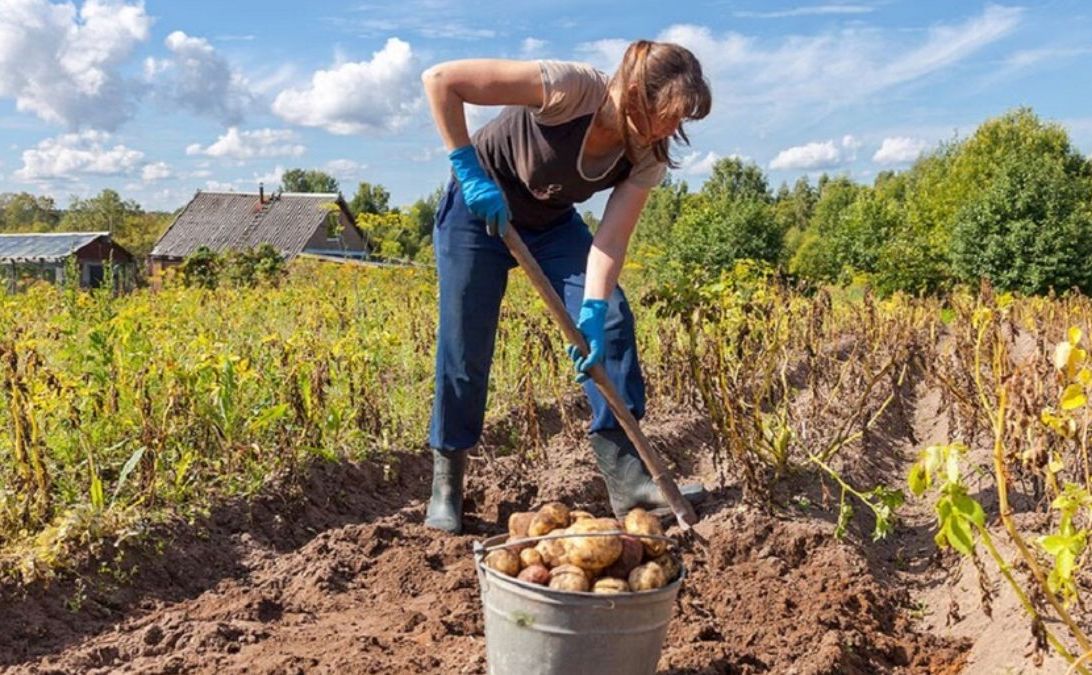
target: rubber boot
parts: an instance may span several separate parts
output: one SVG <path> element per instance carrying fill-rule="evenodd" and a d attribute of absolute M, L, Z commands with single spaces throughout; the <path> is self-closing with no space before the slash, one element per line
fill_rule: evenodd
<path fill-rule="evenodd" d="M 433 461 L 432 490 L 425 521 L 426 526 L 457 534 L 462 531 L 463 491 L 463 483 L 468 452 L 467 450 L 448 452 L 442 452 L 432 449 Z"/>
<path fill-rule="evenodd" d="M 605 479 L 612 509 L 617 519 L 622 519 L 630 510 L 639 507 L 659 515 L 671 514 L 670 506 L 655 483 L 632 443 L 622 429 L 609 429 L 590 434 L 590 440 L 599 468 Z M 699 504 L 709 496 L 701 484 L 679 485 L 681 495 L 694 505 Z"/>

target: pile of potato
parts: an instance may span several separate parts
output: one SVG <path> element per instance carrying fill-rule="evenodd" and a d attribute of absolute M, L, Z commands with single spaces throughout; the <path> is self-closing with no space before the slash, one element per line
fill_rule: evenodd
<path fill-rule="evenodd" d="M 559 538 L 524 544 L 516 544 L 490 552 L 484 559 L 485 565 L 503 574 L 557 590 L 611 594 L 658 589 L 673 581 L 680 573 L 680 563 L 667 549 L 667 542 L 647 536 L 664 534 L 660 521 L 643 509 L 630 510 L 622 523 L 612 518 L 597 518 L 586 511 L 570 510 L 563 504 L 551 501 L 536 512 L 513 513 L 508 522 L 509 541 L 549 534 L 576 534 L 618 531 L 627 533 L 610 536 Z"/>

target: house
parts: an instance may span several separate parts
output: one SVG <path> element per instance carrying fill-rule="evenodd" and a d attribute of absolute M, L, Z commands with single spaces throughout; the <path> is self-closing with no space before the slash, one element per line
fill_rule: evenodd
<path fill-rule="evenodd" d="M 218 253 L 230 250 L 246 250 L 268 242 L 289 261 L 303 252 L 345 258 L 365 258 L 369 252 L 366 237 L 356 224 L 340 194 L 328 193 L 274 193 L 267 195 L 261 187 L 257 193 L 198 191 L 154 246 L 149 258 L 151 275 L 155 277 L 165 269 L 178 263 L 202 246 Z"/>
<path fill-rule="evenodd" d="M 22 233 L 0 234 L 0 285 L 9 292 L 21 290 L 30 281 L 39 279 L 61 284 L 65 279 L 68 262 L 73 257 L 81 288 L 98 288 L 105 278 L 107 267 L 112 265 L 115 289 L 132 287 L 136 264 L 133 255 L 112 240 L 109 232 L 63 232 L 59 233 Z"/>

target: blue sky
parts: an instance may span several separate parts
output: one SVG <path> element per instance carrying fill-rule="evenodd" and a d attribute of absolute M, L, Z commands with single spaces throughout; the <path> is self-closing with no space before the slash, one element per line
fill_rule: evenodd
<path fill-rule="evenodd" d="M 898 0 L 844 0 L 836 2 L 729 0 L 621 3 L 589 0 L 337 2 L 101 0 L 61 3 L 44 0 L 0 0 L 0 190 L 52 194 L 64 206 L 71 195 L 88 196 L 108 186 L 152 209 L 178 209 L 199 189 L 255 190 L 259 181 L 273 188 L 286 167 L 322 168 L 336 176 L 349 196 L 362 179 L 388 187 L 394 204 L 407 204 L 440 186 L 449 168 L 423 101 L 418 74 L 437 61 L 478 56 L 582 60 L 612 72 L 627 41 L 643 37 L 680 42 L 698 54 L 714 89 L 714 114 L 690 126 L 692 146 L 674 151 L 684 162 L 677 174 L 697 187 L 717 157 L 737 155 L 761 164 L 774 183 L 827 171 L 869 181 L 879 170 L 905 168 L 921 152 L 1015 106 L 1026 105 L 1067 127 L 1078 149 L 1092 153 L 1092 5 L 1082 0 L 1061 0 L 1016 4 Z M 489 109 L 473 109 L 469 118 L 478 126 L 490 117 Z M 598 212 L 602 197 L 587 204 Z"/>

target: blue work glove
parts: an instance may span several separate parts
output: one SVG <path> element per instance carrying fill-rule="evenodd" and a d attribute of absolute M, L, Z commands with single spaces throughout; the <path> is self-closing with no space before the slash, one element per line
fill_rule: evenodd
<path fill-rule="evenodd" d="M 588 372 L 592 366 L 601 363 L 605 355 L 605 321 L 608 308 L 608 301 L 599 299 L 584 299 L 580 311 L 577 322 L 577 326 L 587 342 L 589 350 L 587 356 L 583 355 L 576 345 L 568 345 L 568 352 L 578 373 L 575 382 L 582 383 L 589 379 Z"/>
<path fill-rule="evenodd" d="M 479 161 L 473 145 L 466 145 L 452 151 L 449 156 L 456 177 L 460 184 L 465 203 L 472 214 L 485 220 L 487 234 L 503 237 L 508 224 L 509 216 L 507 206 L 501 190 L 494 181 L 489 178 Z"/>

